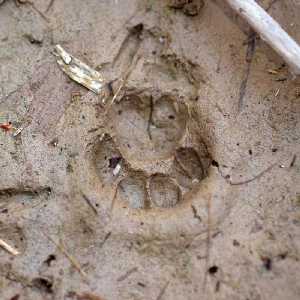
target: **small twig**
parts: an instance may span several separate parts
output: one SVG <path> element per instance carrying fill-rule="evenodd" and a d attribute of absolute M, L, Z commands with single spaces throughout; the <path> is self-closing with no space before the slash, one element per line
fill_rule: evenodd
<path fill-rule="evenodd" d="M 87 275 L 82 269 L 80 265 L 75 258 L 68 253 L 65 248 L 61 244 L 56 242 L 53 238 L 44 232 L 45 236 L 61 251 L 61 253 L 65 255 L 65 256 L 75 268 L 85 279 L 87 279 Z"/>
<path fill-rule="evenodd" d="M 229 175 L 224 175 L 220 169 L 218 166 L 218 171 L 222 178 L 224 178 L 227 183 L 234 186 L 241 185 L 243 185 L 251 182 L 262 177 L 263 175 L 269 171 L 276 165 L 277 165 L 277 162 L 271 165 L 260 173 L 252 178 L 249 179 L 244 181 L 236 182 L 232 182 Z"/>
<path fill-rule="evenodd" d="M 131 64 L 128 69 L 125 73 L 123 77 L 121 78 L 121 82 L 119 87 L 113 98 L 111 102 L 112 105 L 121 91 L 122 89 L 125 85 L 129 77 L 138 61 L 139 61 L 140 57 L 141 56 L 136 56 L 138 57 L 134 57 Z"/>
<path fill-rule="evenodd" d="M 296 161 L 297 156 L 295 155 L 297 154 L 295 154 L 292 159 L 291 164 L 290 162 L 290 167 L 291 169 L 294 165 Z"/>
<path fill-rule="evenodd" d="M 81 193 L 83 197 L 83 198 L 86 202 L 96 215 L 98 215 L 98 211 L 97 210 L 94 206 L 89 198 L 82 192 Z"/>
<path fill-rule="evenodd" d="M 128 270 L 125 274 L 120 276 L 117 280 L 119 282 L 120 282 L 124 280 L 128 277 L 135 272 L 139 271 L 138 270 L 138 268 L 136 267 L 131 268 L 133 269 Z"/>
<path fill-rule="evenodd" d="M 30 3 L 32 7 L 47 23 L 50 23 L 49 19 L 47 19 L 49 18 L 45 16 L 33 3 Z"/>
<path fill-rule="evenodd" d="M 170 282 L 169 280 L 163 287 L 160 292 L 157 298 L 155 299 L 157 300 L 161 300 Z"/>
<path fill-rule="evenodd" d="M 139 56 L 141 55 L 136 55 L 138 56 L 134 57 L 130 66 L 126 72 L 125 73 L 120 80 L 120 84 L 110 103 L 106 111 L 112 106 L 121 92 L 121 91 L 124 87 L 127 82 L 128 79 L 135 66 L 141 57 Z"/>
<path fill-rule="evenodd" d="M 111 105 L 113 104 L 119 95 L 122 89 L 125 85 L 127 80 L 126 78 L 121 78 L 120 82 L 121 80 L 121 82 L 118 88 L 111 101 Z"/>
<path fill-rule="evenodd" d="M 45 11 L 45 13 L 47 13 L 53 5 L 55 1 L 56 0 L 50 0 L 50 1 Z"/>
<path fill-rule="evenodd" d="M 239 185 L 243 185 L 251 182 L 262 177 L 263 175 L 269 171 L 276 165 L 277 165 L 277 162 L 271 165 L 260 173 L 252 178 L 249 179 L 244 181 L 236 182 L 232 182 L 231 180 L 227 180 L 227 177 L 226 179 L 228 183 L 229 181 L 229 184 L 235 186 Z"/>
<path fill-rule="evenodd" d="M 250 72 L 253 59 L 255 51 L 256 41 L 256 33 L 251 30 L 251 32 L 249 36 L 247 49 L 246 56 L 246 60 L 247 64 L 243 79 L 240 86 L 239 98 L 238 107 L 238 112 L 241 112 L 243 108 L 244 101 L 244 97 L 246 93 L 246 90 Z"/>
<path fill-rule="evenodd" d="M 151 94 L 150 99 L 150 108 L 149 117 L 148 121 L 147 130 L 149 137 L 150 140 L 152 140 L 151 129 L 152 122 L 153 116 L 153 108 L 154 110 L 153 98 Z"/>
<path fill-rule="evenodd" d="M 192 210 L 193 214 L 193 216 L 194 218 L 199 220 L 199 222 L 202 222 L 202 219 L 198 213 L 196 207 L 193 205 L 191 205 Z"/>
<path fill-rule="evenodd" d="M 105 236 L 103 240 L 99 246 L 99 248 L 102 248 L 111 235 L 112 233 L 113 232 L 108 232 Z"/>
<path fill-rule="evenodd" d="M 243 106 L 243 101 L 246 91 L 249 76 L 254 55 L 255 51 L 256 42 L 256 38 L 259 36 L 252 30 L 250 31 L 253 32 L 249 35 L 247 43 L 248 44 L 246 57 L 247 65 L 243 81 L 241 82 L 239 98 L 239 112 L 242 110 Z M 266 9 L 268 12 L 271 8 L 278 0 L 272 0 Z"/>
<path fill-rule="evenodd" d="M 13 255 L 16 256 L 20 254 L 18 250 L 11 246 L 6 242 L 1 239 L 0 240 L 0 246 L 8 252 Z"/>

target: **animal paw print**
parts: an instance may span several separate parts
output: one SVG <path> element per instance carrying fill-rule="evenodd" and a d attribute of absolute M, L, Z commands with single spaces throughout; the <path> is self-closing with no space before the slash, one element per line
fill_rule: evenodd
<path fill-rule="evenodd" d="M 207 176 L 207 172 L 211 162 L 210 156 L 204 142 L 187 143 L 187 130 L 189 119 L 188 111 L 185 104 L 168 95 L 159 96 L 145 95 L 132 94 L 123 97 L 120 102 L 115 104 L 109 116 L 111 133 L 105 135 L 97 145 L 94 152 L 93 163 L 97 175 L 102 184 L 116 186 L 117 190 L 117 199 L 123 204 L 133 209 L 170 208 L 184 200 L 184 195 L 198 185 Z"/>

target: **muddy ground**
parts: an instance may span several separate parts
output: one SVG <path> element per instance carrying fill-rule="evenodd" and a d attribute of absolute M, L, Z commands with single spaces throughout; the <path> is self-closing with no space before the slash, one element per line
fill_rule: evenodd
<path fill-rule="evenodd" d="M 15 128 L 24 128 L 20 134 L 13 136 L 14 130 L 0 132 L 0 237 L 21 252 L 15 257 L 0 248 L 0 300 L 77 299 L 135 300 L 262 299 L 300 299 L 300 145 L 300 80 L 292 78 L 282 60 L 261 40 L 221 1 L 196 1 L 186 4 L 182 1 L 81 0 L 42 0 L 33 2 L 6 0 L 0 6 L 0 123 L 11 122 Z M 70 80 L 59 68 L 52 53 L 55 44 L 60 44 L 75 56 L 101 72 L 109 84 L 104 96 L 98 96 Z M 300 43 L 300 4 L 297 0 L 275 1 L 258 1 Z M 116 102 L 110 106 L 111 92 L 117 92 L 121 78 L 127 78 Z"/>

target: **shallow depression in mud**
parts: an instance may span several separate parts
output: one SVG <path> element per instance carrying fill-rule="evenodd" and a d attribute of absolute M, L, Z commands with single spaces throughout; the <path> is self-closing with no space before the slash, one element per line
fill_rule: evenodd
<path fill-rule="evenodd" d="M 211 158 L 207 148 L 198 133 L 188 130 L 190 121 L 187 106 L 172 96 L 166 95 L 158 96 L 131 94 L 123 97 L 120 102 L 115 104 L 110 112 L 108 124 L 110 123 L 110 134 L 104 134 L 96 143 L 94 148 L 93 161 L 94 168 L 101 185 L 116 190 L 116 199 L 121 206 L 137 209 L 156 208 L 171 208 L 186 200 L 185 194 L 199 185 L 208 175 L 208 169 L 211 163 Z M 191 134 L 197 135 L 197 139 L 191 138 Z"/>
<path fill-rule="evenodd" d="M 132 164 L 144 163 L 147 161 L 155 161 L 170 158 L 179 144 L 185 133 L 188 116 L 185 105 L 168 96 L 163 96 L 157 99 L 153 99 L 152 96 L 146 96 L 130 95 L 124 97 L 114 108 L 112 119 L 114 119 L 114 127 L 119 148 L 125 158 Z"/>
<path fill-rule="evenodd" d="M 118 192 L 119 198 L 123 201 L 131 208 L 146 208 L 148 205 L 147 201 L 148 197 L 147 198 L 146 183 L 146 177 L 140 173 L 136 172 L 126 177 L 122 180 L 120 182 L 117 188 L 118 188 Z"/>
<path fill-rule="evenodd" d="M 198 183 L 206 177 L 206 172 L 204 169 L 203 164 L 198 154 L 194 148 L 190 147 L 182 147 L 177 149 L 174 156 L 174 160 L 171 173 L 171 176 L 176 179 L 177 183 L 181 186 L 185 188 L 191 188 L 193 184 Z"/>
<path fill-rule="evenodd" d="M 179 186 L 174 182 L 172 180 L 169 176 L 162 174 L 154 174 L 150 179 L 149 189 L 150 195 L 151 204 L 155 207 L 168 208 L 174 207 L 180 201 L 181 197 L 181 192 Z"/>

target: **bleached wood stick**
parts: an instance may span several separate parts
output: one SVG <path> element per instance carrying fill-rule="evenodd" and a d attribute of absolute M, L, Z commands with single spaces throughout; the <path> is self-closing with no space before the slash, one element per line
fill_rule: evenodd
<path fill-rule="evenodd" d="M 288 64 L 291 69 L 291 72 L 296 75 L 300 75 L 300 47 L 282 28 L 270 15 L 253 0 L 227 0 L 228 4 L 241 16 L 246 20 L 255 31 L 259 34 L 261 38 L 269 44 L 284 60 Z"/>
<path fill-rule="evenodd" d="M 11 254 L 16 256 L 17 255 L 19 254 L 19 251 L 14 248 L 8 244 L 8 243 L 1 239 L 0 240 L 0 246 L 5 249 L 5 250 Z"/>

